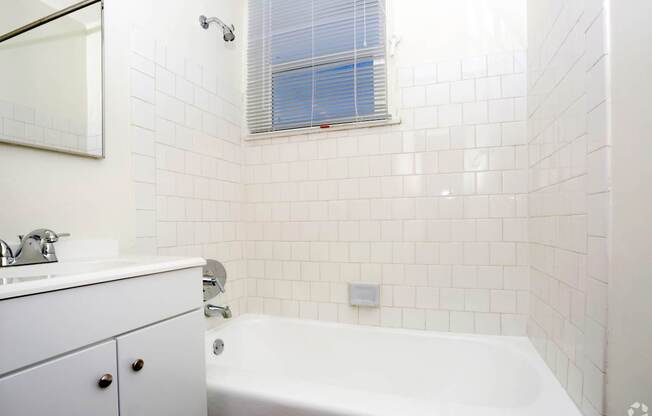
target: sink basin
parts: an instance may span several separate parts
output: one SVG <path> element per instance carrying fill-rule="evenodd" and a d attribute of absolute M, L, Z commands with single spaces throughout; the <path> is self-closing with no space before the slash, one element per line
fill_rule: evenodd
<path fill-rule="evenodd" d="M 108 259 L 104 260 L 73 261 L 11 267 L 0 269 L 0 285 L 5 280 L 13 282 L 24 281 L 82 274 L 104 270 L 130 266 L 136 263 L 134 260 L 122 259 Z"/>

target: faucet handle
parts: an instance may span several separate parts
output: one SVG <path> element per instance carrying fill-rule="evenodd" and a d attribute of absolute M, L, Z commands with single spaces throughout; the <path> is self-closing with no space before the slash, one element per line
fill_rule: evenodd
<path fill-rule="evenodd" d="M 55 243 L 62 237 L 66 237 L 70 236 L 70 233 L 57 233 L 51 230 L 45 229 L 43 230 L 42 231 L 42 239 L 47 243 Z"/>
<path fill-rule="evenodd" d="M 46 241 L 50 243 L 52 243 L 57 242 L 60 238 L 65 237 L 69 237 L 72 235 L 69 233 L 57 233 L 50 231 L 51 234 L 47 233 L 46 234 Z"/>
<path fill-rule="evenodd" d="M 4 241 L 0 239 L 0 267 L 2 267 L 10 265 L 14 260 L 13 252 L 12 251 L 10 246 Z"/>
<path fill-rule="evenodd" d="M 29 233 L 25 236 L 20 234 L 18 237 L 21 243 L 25 237 L 33 238 L 39 240 L 40 240 L 44 243 L 55 243 L 62 237 L 67 237 L 71 235 L 70 233 L 57 233 L 49 229 L 39 229 Z"/>

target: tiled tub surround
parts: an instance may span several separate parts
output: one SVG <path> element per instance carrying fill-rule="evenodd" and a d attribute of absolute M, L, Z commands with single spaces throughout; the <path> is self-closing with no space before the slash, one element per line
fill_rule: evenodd
<path fill-rule="evenodd" d="M 133 177 L 135 184 L 138 251 L 149 254 L 197 256 L 218 259 L 227 267 L 229 281 L 226 295 L 219 301 L 230 305 L 236 315 L 240 311 L 244 293 L 244 267 L 240 227 L 242 206 L 240 104 L 240 92 L 219 76 L 216 61 L 198 63 L 185 58 L 180 51 L 154 39 L 145 30 L 133 29 L 132 34 L 132 47 L 130 77 L 131 93 L 131 123 L 133 162 Z"/>
<path fill-rule="evenodd" d="M 529 306 L 529 272 L 527 236 L 527 154 L 525 124 L 525 53 L 517 52 L 470 58 L 464 60 L 399 68 L 401 125 L 395 126 L 246 141 L 245 203 L 248 312 L 392 327 L 492 334 L 524 334 Z M 348 306 L 347 283 L 359 281 L 381 283 L 381 308 L 359 308 Z"/>
<path fill-rule="evenodd" d="M 531 306 L 528 332 L 534 344 L 573 399 L 586 415 L 605 414 L 604 405 L 607 293 L 609 262 L 609 211 L 610 201 L 609 161 L 610 143 L 608 129 L 609 124 L 608 75 L 607 6 L 601 1 L 581 1 L 553 2 L 541 0 L 529 0 L 528 5 L 529 50 L 528 61 L 528 135 L 530 162 L 529 233 L 531 243 Z"/>

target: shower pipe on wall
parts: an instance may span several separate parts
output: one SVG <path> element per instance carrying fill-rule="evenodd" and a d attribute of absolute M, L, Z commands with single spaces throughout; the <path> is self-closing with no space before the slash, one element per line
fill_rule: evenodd
<path fill-rule="evenodd" d="M 202 15 L 199 17 L 199 21 L 202 28 L 208 29 L 211 23 L 216 23 L 222 28 L 223 32 L 223 37 L 225 42 L 230 42 L 234 41 L 235 37 L 234 30 L 235 30 L 234 25 L 227 25 L 220 20 L 216 17 L 207 18 L 206 16 Z"/>

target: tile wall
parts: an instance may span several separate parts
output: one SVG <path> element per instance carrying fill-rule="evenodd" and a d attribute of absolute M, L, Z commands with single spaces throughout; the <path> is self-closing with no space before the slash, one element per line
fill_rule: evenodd
<path fill-rule="evenodd" d="M 401 124 L 397 126 L 311 134 L 244 142 L 246 164 L 245 175 L 245 203 L 248 312 L 391 327 L 494 334 L 524 334 L 529 306 L 529 276 L 527 222 L 527 177 L 525 53 L 517 52 L 467 58 L 460 61 L 426 63 L 399 69 Z M 347 283 L 361 281 L 381 284 L 381 308 L 359 308 L 348 306 Z"/>
<path fill-rule="evenodd" d="M 238 311 L 390 327 L 490 334 L 527 335 L 585 415 L 604 415 L 606 305 L 609 257 L 609 130 L 607 8 L 601 0 L 528 1 L 529 55 L 521 52 L 495 54 L 448 62 L 424 63 L 398 69 L 400 124 L 386 127 L 313 133 L 243 141 L 241 94 L 206 63 L 194 62 L 137 29 L 132 37 L 131 86 L 131 121 L 139 248 L 140 252 L 176 255 L 199 255 L 224 261 L 231 277 L 227 302 Z M 381 308 L 358 308 L 347 305 L 348 282 L 372 282 L 381 285 Z"/>
<path fill-rule="evenodd" d="M 219 78 L 211 63 L 197 62 L 187 59 L 182 51 L 174 49 L 155 39 L 143 30 L 134 29 L 132 33 L 132 46 L 130 76 L 131 106 L 132 176 L 135 183 L 137 236 L 137 252 L 175 256 L 197 256 L 218 259 L 226 266 L 229 278 L 227 295 L 219 301 L 229 304 L 236 314 L 240 311 L 244 293 L 245 264 L 243 259 L 242 224 L 242 186 L 241 99 L 239 88 L 234 88 L 227 80 Z"/>
<path fill-rule="evenodd" d="M 610 157 L 608 81 L 609 71 L 607 25 L 608 5 L 601 0 L 579 1 L 529 0 L 528 5 L 528 147 L 530 164 L 529 175 L 529 234 L 531 242 L 531 291 L 528 333 L 534 344 L 575 402 L 586 415 L 605 414 L 604 405 L 607 300 L 609 260 Z"/>

